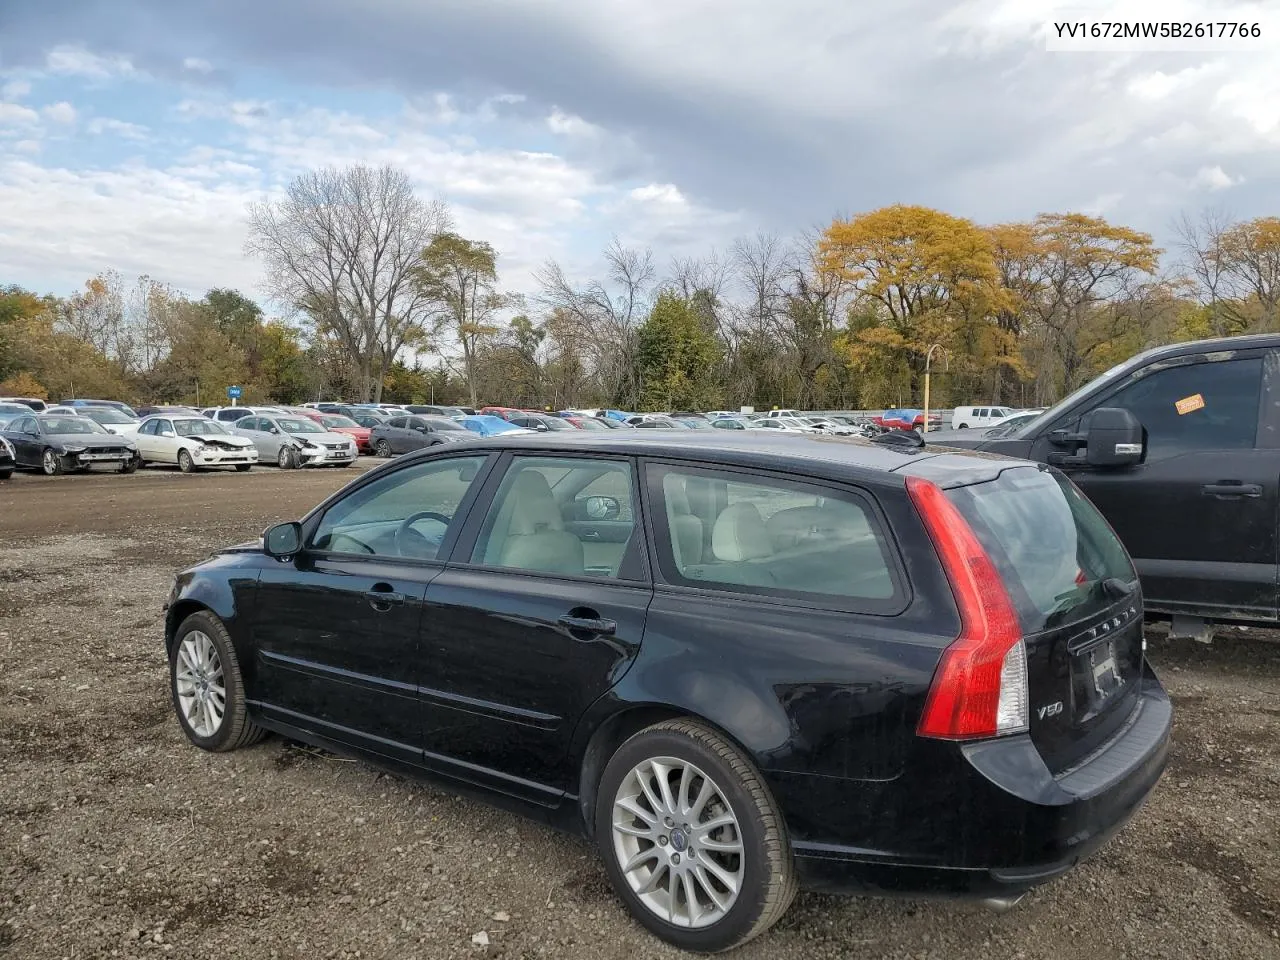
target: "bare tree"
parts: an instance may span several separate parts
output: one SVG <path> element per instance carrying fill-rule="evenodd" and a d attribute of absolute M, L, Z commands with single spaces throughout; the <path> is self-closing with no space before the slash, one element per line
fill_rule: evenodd
<path fill-rule="evenodd" d="M 639 393 L 635 363 L 635 329 L 650 303 L 656 274 L 652 252 L 626 248 L 615 238 L 605 251 L 606 281 L 593 280 L 580 288 L 572 284 L 556 261 L 549 261 L 533 275 L 541 290 L 536 299 L 552 312 L 560 329 L 571 328 L 587 347 L 594 374 L 603 390 L 638 403 Z"/>
<path fill-rule="evenodd" d="M 388 165 L 377 169 L 358 164 L 344 169 L 326 168 L 297 177 L 280 200 L 259 202 L 250 206 L 248 251 L 260 257 L 266 269 L 268 290 L 277 300 L 307 315 L 319 335 L 338 341 L 363 399 L 380 400 L 386 371 L 404 346 L 424 345 L 433 333 L 431 297 L 413 281 L 424 250 L 449 224 L 448 208 L 439 200 L 425 202 L 416 196 L 407 174 Z"/>
<path fill-rule="evenodd" d="M 1215 335 L 1222 336 L 1239 331 L 1238 320 L 1232 309 L 1232 280 L 1227 245 L 1227 237 L 1233 225 L 1229 216 L 1222 209 L 1203 210 L 1198 221 L 1183 213 L 1175 224 L 1175 231 L 1178 238 L 1177 247 L 1181 254 L 1180 260 L 1193 282 L 1198 301 L 1208 310 L 1211 327 Z"/>

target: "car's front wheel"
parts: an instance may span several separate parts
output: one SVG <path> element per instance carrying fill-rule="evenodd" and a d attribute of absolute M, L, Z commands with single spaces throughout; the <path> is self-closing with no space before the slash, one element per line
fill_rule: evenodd
<path fill-rule="evenodd" d="M 696 721 L 676 720 L 650 726 L 626 741 L 610 759 L 599 785 L 595 809 L 596 836 L 612 885 L 636 918 L 653 933 L 681 949 L 712 953 L 736 947 L 771 927 L 787 909 L 796 891 L 795 871 L 785 825 L 770 792 L 753 764 L 719 733 Z"/>
<path fill-rule="evenodd" d="M 235 468 L 237 472 L 248 472 L 251 470 L 252 464 L 236 464 Z"/>
<path fill-rule="evenodd" d="M 381 458 L 390 458 L 392 454 L 392 449 L 389 441 L 380 438 L 375 445 L 376 455 Z"/>
<path fill-rule="evenodd" d="M 194 462 L 191 454 L 185 449 L 181 449 L 177 455 L 177 463 L 179 470 L 183 473 L 192 473 L 195 468 Z"/>
<path fill-rule="evenodd" d="M 142 462 L 138 456 L 122 462 L 119 472 L 126 474 L 131 474 L 137 471 Z"/>
<path fill-rule="evenodd" d="M 64 472 L 65 466 L 64 460 L 53 449 L 47 449 L 43 452 L 41 465 L 43 473 L 48 476 L 58 475 Z"/>
<path fill-rule="evenodd" d="M 297 465 L 297 461 L 294 449 L 289 446 L 285 445 L 280 448 L 277 459 L 278 466 L 282 469 L 294 469 Z"/>
<path fill-rule="evenodd" d="M 265 732 L 250 720 L 247 714 L 244 684 L 237 655 L 223 623 L 208 610 L 190 615 L 179 627 L 170 654 L 171 695 L 180 725 L 190 741 L 202 749 L 214 752 L 224 752 L 250 745 L 261 739 Z"/>

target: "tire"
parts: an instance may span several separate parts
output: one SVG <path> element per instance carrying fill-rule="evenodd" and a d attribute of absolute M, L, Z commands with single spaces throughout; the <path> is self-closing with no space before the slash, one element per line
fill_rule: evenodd
<path fill-rule="evenodd" d="M 142 462 L 140 458 L 133 458 L 122 463 L 120 469 L 121 474 L 131 474 L 136 472 L 139 468 Z"/>
<path fill-rule="evenodd" d="M 609 761 L 599 784 L 595 806 L 595 835 L 611 884 L 635 918 L 653 934 L 684 951 L 717 952 L 738 946 L 769 929 L 787 910 L 798 888 L 789 839 L 775 800 L 753 763 L 719 733 L 693 720 L 673 720 L 650 726 L 624 742 Z M 688 794 L 695 798 L 709 782 L 713 790 L 700 814 L 674 813 L 704 822 L 730 814 L 733 822 L 700 836 L 696 821 L 688 834 L 681 828 L 686 824 L 664 819 L 646 799 L 641 780 L 649 784 L 649 792 L 659 798 L 654 760 L 667 770 L 689 769 Z M 681 869 L 675 894 L 676 911 L 684 910 L 683 925 L 669 920 L 673 867 Z M 711 865 L 737 882 L 736 899 L 726 884 L 716 881 Z M 666 795 L 679 796 L 684 782 L 673 774 Z M 720 852 L 700 845 L 738 846 L 738 852 Z M 643 890 L 644 882 L 657 880 L 653 890 Z M 696 910 L 687 908 L 692 887 Z M 624 873 L 623 858 L 636 865 Z M 616 805 L 620 798 L 630 805 L 627 811 Z M 724 902 L 716 901 L 707 891 L 714 891 Z M 615 826 L 615 810 L 622 821 Z"/>
<path fill-rule="evenodd" d="M 957 429 L 963 430 L 968 428 L 968 424 L 961 424 Z"/>
<path fill-rule="evenodd" d="M 236 464 L 235 467 L 236 471 L 242 473 L 251 471 L 252 464 Z"/>
<path fill-rule="evenodd" d="M 375 448 L 376 456 L 380 458 L 390 458 L 392 455 L 392 449 L 388 440 L 384 439 L 379 439 L 376 443 Z"/>
<path fill-rule="evenodd" d="M 12 468 L 0 471 L 0 481 L 6 481 L 12 478 L 13 470 Z"/>
<path fill-rule="evenodd" d="M 277 464 L 280 469 L 293 469 L 297 467 L 297 463 L 296 454 L 292 447 L 286 446 L 282 446 L 279 451 L 277 459 Z"/>
<path fill-rule="evenodd" d="M 226 752 L 251 745 L 261 740 L 267 733 L 248 717 L 243 679 L 237 655 L 223 623 L 209 611 L 200 611 L 186 618 L 178 628 L 169 658 L 171 699 L 181 730 L 196 747 L 211 752 Z M 209 699 L 212 708 L 201 705 L 200 690 L 205 685 L 197 676 L 202 669 L 208 679 Z M 223 692 L 223 709 L 215 724 L 217 682 L 220 678 Z M 202 661 L 199 653 L 212 649 L 214 656 Z"/>
<path fill-rule="evenodd" d="M 177 464 L 181 473 L 193 473 L 195 470 L 195 465 L 190 453 L 185 449 L 180 449 L 177 455 Z"/>
<path fill-rule="evenodd" d="M 45 449 L 42 455 L 41 468 L 43 473 L 47 476 L 55 476 L 63 473 L 65 469 L 65 465 L 64 458 L 59 456 L 51 449 Z"/>

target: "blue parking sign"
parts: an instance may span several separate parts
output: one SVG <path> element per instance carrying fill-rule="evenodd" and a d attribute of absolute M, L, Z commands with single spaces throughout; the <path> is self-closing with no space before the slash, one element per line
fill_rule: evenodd
<path fill-rule="evenodd" d="M 228 398 L 233 399 L 239 398 L 242 394 L 242 390 L 240 386 L 228 386 L 227 393 Z"/>

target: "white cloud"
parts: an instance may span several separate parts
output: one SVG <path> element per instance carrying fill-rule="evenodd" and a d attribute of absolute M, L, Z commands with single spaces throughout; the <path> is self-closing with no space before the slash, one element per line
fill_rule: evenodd
<path fill-rule="evenodd" d="M 551 132 L 558 135 L 575 138 L 597 137 L 604 132 L 602 128 L 585 120 L 579 116 L 567 113 L 555 108 L 547 119 L 547 125 Z"/>
<path fill-rule="evenodd" d="M 619 188 L 587 165 L 556 153 L 464 144 L 448 133 L 448 125 L 426 123 L 421 115 L 373 118 L 317 108 L 296 111 L 258 100 L 220 101 L 215 98 L 181 103 L 179 116 L 231 120 L 232 132 L 213 143 L 190 147 L 177 161 L 149 165 L 145 154 L 111 170 L 47 168 L 0 150 L 0 261 L 66 290 L 78 286 L 85 277 L 107 267 L 161 277 L 195 294 L 217 284 L 256 290 L 258 266 L 242 257 L 247 203 L 273 193 L 299 172 L 327 165 L 390 163 L 409 172 L 422 196 L 441 196 L 449 202 L 463 234 L 492 243 L 499 252 L 504 283 L 511 289 L 531 290 L 531 272 L 548 257 L 581 264 L 581 236 L 606 237 L 620 217 L 628 242 L 661 244 L 663 255 L 683 244 L 703 243 L 737 222 L 733 216 L 696 206 L 671 182 Z M 164 132 L 106 117 L 93 117 L 82 127 L 86 134 L 136 138 L 144 152 L 149 142 L 164 143 Z M 38 227 L 29 223 L 39 210 L 45 211 Z M 482 103 L 467 117 L 478 117 Z"/>
<path fill-rule="evenodd" d="M 95 117 L 87 124 L 87 130 L 90 134 L 97 135 L 110 134 L 125 139 L 140 141 L 147 139 L 149 132 L 149 127 L 109 117 Z"/>
<path fill-rule="evenodd" d="M 82 77 L 101 80 L 121 76 L 133 76 L 138 72 L 128 58 L 114 55 L 99 55 L 81 46 L 63 45 L 54 48 L 47 53 L 45 66 L 50 73 Z"/>
<path fill-rule="evenodd" d="M 65 101 L 60 101 L 43 107 L 42 112 L 46 118 L 56 123 L 66 125 L 74 124 L 77 118 L 77 111 L 73 105 Z"/>
<path fill-rule="evenodd" d="M 30 94 L 32 87 L 30 82 L 25 80 L 13 80 L 0 85 L 0 98 L 11 101 L 15 101 L 21 99 Z"/>
<path fill-rule="evenodd" d="M 18 104 L 0 101 L 0 127 L 26 125 L 37 123 L 39 119 L 39 115 L 36 111 Z"/>
<path fill-rule="evenodd" d="M 1219 165 L 1200 167 L 1192 181 L 1193 186 L 1212 191 L 1218 191 L 1235 186 L 1242 182 L 1242 178 L 1233 178 Z"/>
<path fill-rule="evenodd" d="M 201 58 L 193 57 L 187 57 L 182 61 L 182 65 L 185 70 L 198 73 L 207 74 L 213 72 L 213 66 L 209 61 Z"/>
<path fill-rule="evenodd" d="M 39 141 L 31 139 L 25 139 L 16 142 L 12 148 L 17 152 L 30 155 L 39 154 L 42 149 L 42 145 Z"/>

